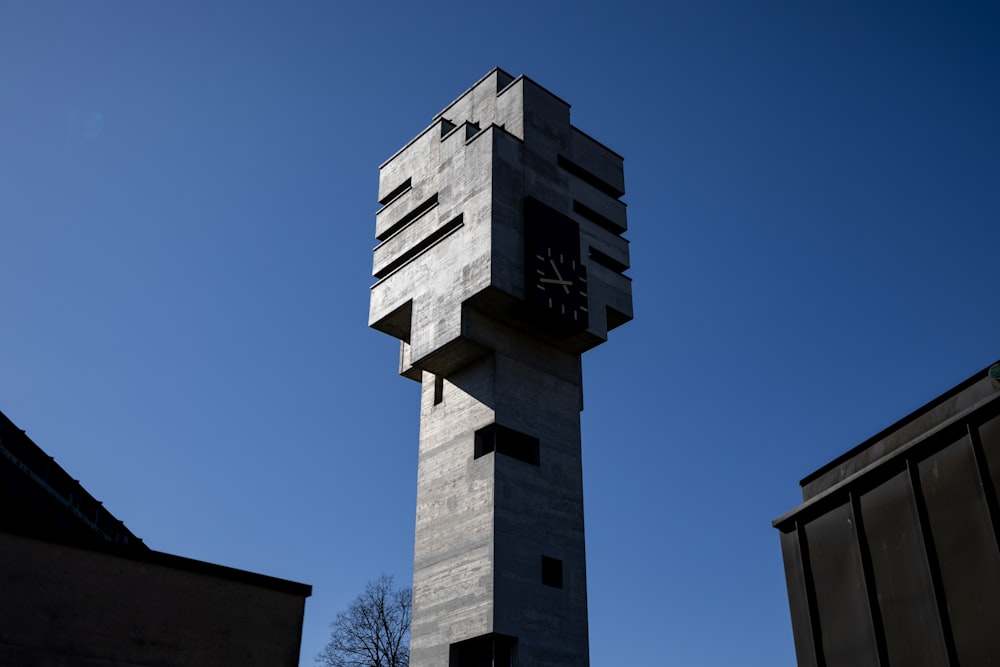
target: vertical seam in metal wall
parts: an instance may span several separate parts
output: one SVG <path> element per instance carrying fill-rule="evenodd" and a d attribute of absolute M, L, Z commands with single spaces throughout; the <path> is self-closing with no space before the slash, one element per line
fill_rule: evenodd
<path fill-rule="evenodd" d="M 885 639 L 884 626 L 879 605 L 870 551 L 867 536 L 864 530 L 863 521 L 859 498 L 853 490 L 849 495 L 849 510 L 855 534 L 858 553 L 861 563 L 863 582 L 865 587 L 870 619 L 874 637 L 879 666 L 888 666 L 889 662 Z"/>
<path fill-rule="evenodd" d="M 809 557 L 809 550 L 804 525 L 800 520 L 795 520 L 796 534 L 799 544 L 800 565 L 803 578 L 808 610 L 816 667 L 826 667 L 826 663 L 823 646 L 820 621 L 818 611 L 818 606 Z"/>
<path fill-rule="evenodd" d="M 1000 555 L 1000 507 L 998 507 L 996 489 L 990 474 L 978 429 L 971 422 L 966 424 L 967 432 L 971 442 L 981 490 L 983 493 L 998 555 Z"/>
<path fill-rule="evenodd" d="M 924 499 L 917 463 L 913 459 L 907 458 L 907 470 L 911 488 L 912 496 L 916 511 L 926 558 L 926 563 L 929 571 L 943 637 L 950 665 L 954 667 L 959 665 L 941 574 L 933 537 L 930 527 L 927 509 Z"/>

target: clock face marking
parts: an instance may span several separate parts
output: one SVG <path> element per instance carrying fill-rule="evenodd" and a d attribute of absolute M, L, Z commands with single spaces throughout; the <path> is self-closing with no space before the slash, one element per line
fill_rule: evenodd
<path fill-rule="evenodd" d="M 587 328 L 589 321 L 586 277 L 587 268 L 581 257 L 581 242 L 578 222 L 531 197 L 525 200 L 525 298 L 530 311 L 535 313 L 535 324 L 559 336 L 569 335 Z"/>

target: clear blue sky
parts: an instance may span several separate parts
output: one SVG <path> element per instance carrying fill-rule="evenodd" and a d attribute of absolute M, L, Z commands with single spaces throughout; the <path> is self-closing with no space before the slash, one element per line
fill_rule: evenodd
<path fill-rule="evenodd" d="M 412 566 L 419 386 L 396 376 L 396 342 L 366 327 L 378 165 L 428 124 L 434 115 L 493 66 L 529 76 L 572 104 L 573 124 L 625 156 L 636 318 L 584 359 L 586 408 L 583 414 L 592 664 L 792 667 L 794 655 L 778 539 L 769 522 L 799 503 L 798 479 L 1000 357 L 1000 6 L 995 2 L 521 2 L 494 3 L 0 0 L 0 408 L 153 548 L 313 584 L 306 611 L 301 665 L 311 665 L 335 614 L 383 570 L 406 584 Z"/>

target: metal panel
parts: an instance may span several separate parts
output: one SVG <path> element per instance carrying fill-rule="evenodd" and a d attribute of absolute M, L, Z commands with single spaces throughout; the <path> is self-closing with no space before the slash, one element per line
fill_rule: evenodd
<path fill-rule="evenodd" d="M 907 473 L 902 471 L 863 495 L 859 499 L 875 582 L 889 665 L 897 665 L 937 667 L 948 664 L 947 651 L 935 600 L 932 580 L 925 553 L 925 547 Z"/>
<path fill-rule="evenodd" d="M 987 493 L 988 507 L 990 511 L 995 538 L 1000 549 L 1000 415 L 979 426 L 977 432 L 982 460 L 980 467 L 981 474 L 984 478 L 984 488 Z"/>
<path fill-rule="evenodd" d="M 871 665 L 943 666 L 1000 664 L 1000 533 L 1000 383 L 984 370 L 802 480 L 805 503 L 773 522 L 781 538 L 799 666 Z"/>
<path fill-rule="evenodd" d="M 781 531 L 780 536 L 788 593 L 797 663 L 801 667 L 818 667 L 814 638 L 810 622 L 809 601 L 806 583 L 806 574 L 803 567 L 803 558 L 798 537 L 798 531 L 793 529 L 787 532 Z"/>
<path fill-rule="evenodd" d="M 961 664 L 976 665 L 992 664 L 997 655 L 997 620 L 1000 616 L 1000 562 L 970 437 L 964 437 L 928 457 L 919 464 L 919 475 L 950 618 L 956 653 Z"/>
<path fill-rule="evenodd" d="M 878 667 L 879 661 L 863 577 L 863 570 L 849 504 L 844 503 L 815 518 L 804 525 L 808 542 L 809 562 L 815 591 L 822 645 L 827 667 Z"/>

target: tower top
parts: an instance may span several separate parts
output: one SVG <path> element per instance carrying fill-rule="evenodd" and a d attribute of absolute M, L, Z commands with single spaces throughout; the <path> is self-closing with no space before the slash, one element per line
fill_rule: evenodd
<path fill-rule="evenodd" d="M 558 348 L 578 353 L 605 341 L 608 331 L 632 318 L 628 241 L 621 236 L 627 230 L 622 157 L 571 125 L 569 104 L 525 76 L 515 77 L 496 67 L 435 116 L 432 124 L 381 165 L 373 273 L 377 281 L 372 289 L 369 325 L 402 340 L 401 373 L 416 380 L 421 369 L 445 375 L 496 345 L 491 331 L 499 323 L 517 327 Z"/>

